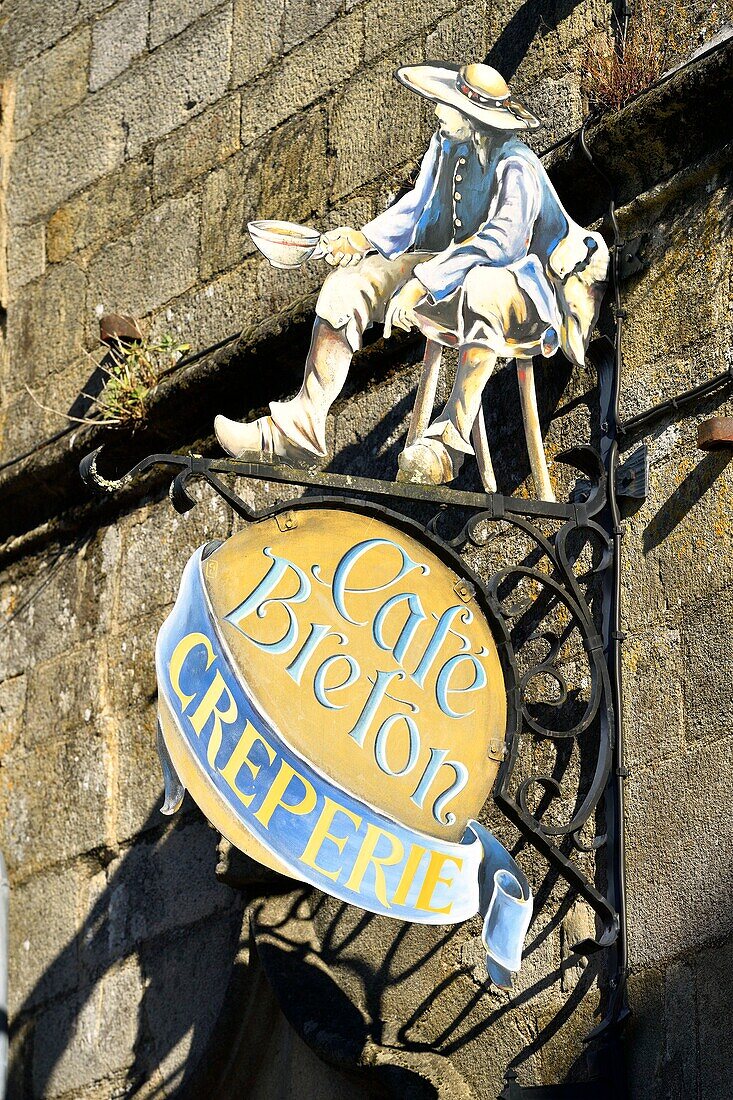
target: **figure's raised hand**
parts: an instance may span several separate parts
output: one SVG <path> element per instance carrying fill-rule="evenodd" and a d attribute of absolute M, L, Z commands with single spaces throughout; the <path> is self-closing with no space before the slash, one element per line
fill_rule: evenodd
<path fill-rule="evenodd" d="M 339 266 L 343 267 L 356 263 L 372 249 L 371 243 L 362 232 L 351 227 L 345 226 L 330 231 L 322 235 L 319 243 L 318 254 L 324 256 L 327 263 L 334 267 Z"/>
<path fill-rule="evenodd" d="M 424 286 L 418 279 L 413 277 L 406 282 L 391 299 L 386 312 L 384 324 L 384 338 L 390 338 L 393 328 L 398 328 L 408 331 L 417 324 L 414 312 L 415 307 L 425 298 L 427 292 Z"/>

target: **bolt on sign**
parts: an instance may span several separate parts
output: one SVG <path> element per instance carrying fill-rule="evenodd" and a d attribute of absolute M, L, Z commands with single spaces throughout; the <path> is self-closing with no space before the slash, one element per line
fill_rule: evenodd
<path fill-rule="evenodd" d="M 533 904 L 527 879 L 511 856 L 476 819 L 491 789 L 504 751 L 507 716 L 506 671 L 481 588 L 457 556 L 407 519 L 368 505 L 342 501 L 306 502 L 272 513 L 225 541 L 200 547 L 185 569 L 177 601 L 159 634 L 156 655 L 159 690 L 159 741 L 166 780 L 166 812 L 176 810 L 186 788 L 213 824 L 236 846 L 263 864 L 373 913 L 428 924 L 457 923 L 481 911 L 489 974 L 504 987 L 518 967 Z"/>

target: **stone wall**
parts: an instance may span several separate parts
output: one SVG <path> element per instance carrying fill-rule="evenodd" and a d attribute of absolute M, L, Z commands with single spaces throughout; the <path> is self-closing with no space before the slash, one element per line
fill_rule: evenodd
<path fill-rule="evenodd" d="M 197 545 L 234 529 L 226 508 L 207 496 L 187 517 L 175 515 L 159 483 L 151 479 L 113 508 L 90 501 L 75 472 L 79 456 L 105 439 L 123 466 L 155 447 L 209 449 L 213 410 L 243 416 L 296 386 L 320 266 L 276 273 L 255 255 L 244 226 L 253 217 L 282 216 L 326 227 L 366 221 L 404 186 L 431 133 L 429 109 L 391 80 L 396 64 L 433 57 L 490 59 L 548 124 L 536 140 L 570 209 L 588 222 L 604 215 L 606 197 L 569 142 L 585 114 L 580 80 L 588 37 L 608 25 L 610 6 L 601 0 L 548 4 L 445 0 L 226 0 L 7 0 L 0 25 L 1 533 L 0 626 L 0 842 L 11 877 L 10 1011 L 12 1035 L 10 1096 L 100 1100 L 124 1095 L 377 1096 L 496 1097 L 510 1062 L 529 1085 L 583 1077 L 582 1042 L 605 995 L 604 961 L 577 959 L 568 947 L 593 928 L 589 914 L 526 848 L 520 855 L 542 900 L 517 990 L 510 996 L 486 989 L 476 922 L 458 931 L 403 927 L 344 908 L 312 892 L 249 883 L 192 804 L 168 823 L 158 813 L 162 786 L 155 751 L 153 638 L 173 600 L 183 563 Z M 721 397 L 653 426 L 651 496 L 624 524 L 624 598 L 630 980 L 629 1085 L 634 1098 L 719 1097 L 733 1092 L 733 1067 L 717 1027 L 731 1013 L 731 866 L 726 844 L 731 785 L 731 451 L 701 457 L 695 446 L 696 423 L 724 405 Z M 592 147 L 617 185 L 624 237 L 642 236 L 643 269 L 625 284 L 623 413 L 628 416 L 730 366 L 731 231 L 730 108 L 723 107 L 726 44 L 592 132 Z M 154 335 L 169 331 L 198 351 L 246 333 L 161 382 L 146 430 L 102 432 L 63 417 L 96 367 L 100 312 L 132 313 Z M 337 466 L 392 477 L 418 375 L 419 346 L 407 340 L 363 352 L 331 426 Z M 538 377 L 548 454 L 597 435 L 595 375 L 552 362 Z M 506 368 L 491 381 L 487 407 L 501 490 L 530 493 L 526 458 L 513 446 L 519 426 L 513 376 Z M 678 60 L 712 36 L 729 11 L 700 3 L 658 9 L 676 29 Z M 509 845 L 517 839 L 492 807 L 486 817 Z"/>

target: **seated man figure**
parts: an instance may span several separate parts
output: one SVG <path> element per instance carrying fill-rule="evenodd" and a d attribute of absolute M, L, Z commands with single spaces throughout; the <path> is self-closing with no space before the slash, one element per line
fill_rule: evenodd
<path fill-rule="evenodd" d="M 220 443 L 229 454 L 258 453 L 267 460 L 317 461 L 327 457 L 325 430 L 328 410 L 344 386 L 353 353 L 360 348 L 364 331 L 375 322 L 384 322 L 386 337 L 395 328 L 417 328 L 429 339 L 460 350 L 457 372 L 448 401 L 436 420 L 400 457 L 400 478 L 437 485 L 455 479 L 466 454 L 472 454 L 471 429 L 481 405 L 482 392 L 498 357 L 550 356 L 560 347 L 573 363 L 582 364 L 597 316 L 608 270 L 608 251 L 601 235 L 583 229 L 568 217 L 539 159 L 514 134 L 541 125 L 535 117 L 514 99 L 499 72 L 486 65 L 425 65 L 402 67 L 395 76 L 405 86 L 434 102 L 439 125 L 424 156 L 414 188 L 359 231 L 345 226 L 326 234 L 321 242 L 334 269 L 324 282 L 316 307 L 316 318 L 301 391 L 291 401 L 270 403 L 270 415 L 247 424 L 216 417 L 215 428 Z"/>

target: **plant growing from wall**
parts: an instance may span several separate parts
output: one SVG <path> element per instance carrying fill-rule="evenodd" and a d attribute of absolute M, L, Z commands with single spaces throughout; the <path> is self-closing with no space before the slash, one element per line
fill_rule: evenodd
<path fill-rule="evenodd" d="M 590 40 L 586 51 L 582 89 L 588 99 L 591 109 L 601 113 L 620 110 L 625 104 L 655 83 L 666 70 L 670 56 L 669 38 L 665 36 L 665 30 L 652 10 L 649 0 L 644 0 L 635 5 L 631 18 L 622 25 L 615 16 L 616 35 L 609 31 Z"/>
<path fill-rule="evenodd" d="M 99 395 L 81 393 L 92 402 L 91 415 L 87 417 L 74 416 L 42 404 L 27 385 L 26 389 L 36 404 L 43 409 L 64 417 L 71 422 L 89 424 L 96 423 L 141 425 L 147 418 L 147 407 L 149 394 L 161 376 L 169 372 L 191 348 L 189 344 L 181 343 L 171 334 L 166 332 L 156 339 L 145 337 L 131 341 L 114 336 L 108 345 L 107 353 L 101 363 L 94 360 L 95 366 L 107 378 Z"/>

